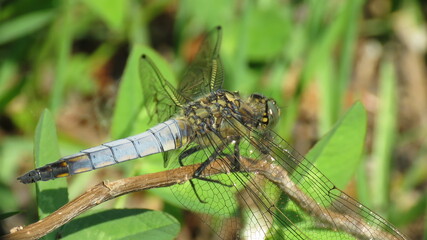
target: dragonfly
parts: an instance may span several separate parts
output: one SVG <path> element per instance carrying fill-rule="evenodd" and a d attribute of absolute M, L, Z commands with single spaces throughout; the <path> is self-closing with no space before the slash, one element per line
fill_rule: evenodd
<path fill-rule="evenodd" d="M 213 230 L 220 239 L 407 239 L 397 228 L 369 209 L 340 190 L 320 171 L 277 134 L 272 130 L 280 118 L 280 109 L 275 100 L 256 93 L 242 97 L 239 92 L 223 90 L 224 72 L 220 56 L 222 29 L 220 25 L 206 35 L 195 58 L 184 73 L 181 81 L 176 88 L 166 80 L 149 56 L 141 55 L 139 68 L 148 117 L 161 123 L 140 134 L 117 140 L 84 150 L 28 172 L 17 179 L 25 184 L 55 179 L 89 171 L 154 154 L 163 153 L 164 165 L 169 168 L 175 168 L 183 166 L 193 166 L 193 178 L 185 183 L 170 187 L 177 199 L 185 208 L 199 212 L 202 218 Z M 212 166 L 223 173 L 215 175 L 205 174 Z M 264 171 L 251 169 L 251 164 L 267 166 Z"/>

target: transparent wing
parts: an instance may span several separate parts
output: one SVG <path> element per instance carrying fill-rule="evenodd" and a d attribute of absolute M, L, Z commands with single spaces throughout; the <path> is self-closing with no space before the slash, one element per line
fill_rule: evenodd
<path fill-rule="evenodd" d="M 176 186 L 172 189 L 182 205 L 192 210 L 203 213 L 202 217 L 222 239 L 228 239 L 230 235 L 240 239 L 395 239 L 406 239 L 403 235 L 389 223 L 373 212 L 335 187 L 327 178 L 308 161 L 298 153 L 284 140 L 272 131 L 268 130 L 260 132 L 243 126 L 235 119 L 230 119 L 228 123 L 241 134 L 241 138 L 236 141 L 206 137 L 198 140 L 207 147 L 183 159 L 185 165 L 204 162 L 212 155 L 216 156 L 216 160 L 210 165 L 226 173 L 208 177 L 217 182 L 202 180 L 193 180 L 194 189 L 188 184 Z M 236 153 L 236 148 L 241 157 L 236 162 L 232 156 Z M 206 203 L 200 203 L 195 193 Z M 220 221 L 215 218 L 226 218 L 226 221 Z"/>
<path fill-rule="evenodd" d="M 222 30 L 220 26 L 217 26 L 214 30 L 207 34 L 195 58 L 186 70 L 177 90 L 189 100 L 191 100 L 208 93 L 212 92 L 221 88 L 224 79 L 222 63 L 219 56 L 222 34 Z"/>
<path fill-rule="evenodd" d="M 216 90 L 220 89 L 224 80 L 222 63 L 219 56 L 222 34 L 222 29 L 218 26 L 206 36 L 195 58 L 186 70 L 177 89 L 174 88 L 162 75 L 151 59 L 145 55 L 142 56 L 140 62 L 140 77 L 142 84 L 144 96 L 144 101 L 151 119 L 160 122 L 166 120 L 176 112 L 177 108 L 182 106 L 198 97 Z"/>
<path fill-rule="evenodd" d="M 155 65 L 153 61 L 146 55 L 142 55 L 140 61 L 139 66 L 139 70 L 140 78 L 143 90 L 143 94 L 144 104 L 147 108 L 148 114 L 151 120 L 155 120 L 157 122 L 161 122 L 171 117 L 177 110 L 177 108 L 182 107 L 182 105 L 186 103 L 186 101 L 183 95 L 179 94 L 177 90 L 166 80 Z"/>

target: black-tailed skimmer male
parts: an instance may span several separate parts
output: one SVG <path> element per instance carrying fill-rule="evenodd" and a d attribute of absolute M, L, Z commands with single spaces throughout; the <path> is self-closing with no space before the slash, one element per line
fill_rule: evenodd
<path fill-rule="evenodd" d="M 18 178 L 23 184 L 54 179 L 84 172 L 157 153 L 164 153 L 165 164 L 172 168 L 187 165 L 194 165 L 194 178 L 186 183 L 170 187 L 181 204 L 188 209 L 200 212 L 203 219 L 221 239 L 406 239 L 398 230 L 385 220 L 341 191 L 307 160 L 293 149 L 288 143 L 271 130 L 279 117 L 280 111 L 274 100 L 258 94 L 242 97 L 239 93 L 222 90 L 223 70 L 219 55 L 222 30 L 218 27 L 205 37 L 199 52 L 184 74 L 182 80 L 176 89 L 163 76 L 148 56 L 142 55 L 140 62 L 140 75 L 146 104 L 153 103 L 147 111 L 151 118 L 161 123 L 140 134 L 93 147 L 31 171 Z M 213 176 L 205 176 L 204 171 L 214 165 L 224 173 Z M 253 170 L 249 164 L 260 164 L 264 166 L 264 170 Z M 227 221 L 217 220 L 226 217 Z"/>

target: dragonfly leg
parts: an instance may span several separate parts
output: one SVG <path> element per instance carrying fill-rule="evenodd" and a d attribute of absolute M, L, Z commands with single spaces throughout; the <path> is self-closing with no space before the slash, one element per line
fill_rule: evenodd
<path fill-rule="evenodd" d="M 178 157 L 178 160 L 181 167 L 184 166 L 183 162 L 182 160 L 191 155 L 203 149 L 201 146 L 196 146 L 182 152 Z M 200 196 L 197 191 L 194 183 L 192 179 L 189 180 L 189 181 L 192 188 L 199 202 L 203 203 L 207 203 L 207 202 L 203 200 Z"/>
<path fill-rule="evenodd" d="M 231 170 L 234 171 L 239 171 L 241 170 L 240 161 L 239 162 L 240 156 L 240 138 L 237 138 L 235 141 L 234 146 L 234 150 L 233 155 L 230 160 L 231 162 Z"/>
<path fill-rule="evenodd" d="M 230 161 L 230 169 L 232 172 L 236 172 L 241 171 L 240 158 L 240 138 L 236 138 L 235 140 L 234 138 L 234 144 L 233 153 L 231 154 L 223 154 L 222 156 L 226 158 Z"/>
<path fill-rule="evenodd" d="M 179 162 L 180 166 L 184 166 L 184 165 L 182 161 L 185 158 L 203 149 L 200 145 L 198 145 L 196 146 L 186 150 L 181 153 L 180 154 L 178 157 Z"/>
<path fill-rule="evenodd" d="M 221 155 L 222 149 L 220 150 L 215 151 L 207 160 L 203 162 L 195 172 L 193 176 L 198 179 L 200 180 L 204 180 L 204 181 L 216 183 L 227 187 L 232 187 L 233 185 L 226 184 L 221 182 L 221 181 L 204 177 L 201 176 L 202 173 L 207 167 L 211 163 L 215 160 L 217 159 L 217 157 Z"/>
<path fill-rule="evenodd" d="M 194 177 L 199 178 L 202 173 L 213 161 L 217 159 L 217 157 L 221 155 L 222 150 L 221 148 L 221 152 L 218 148 L 218 150 L 214 151 L 214 153 L 206 160 L 202 163 L 194 173 Z"/>
<path fill-rule="evenodd" d="M 221 147 L 221 151 L 215 151 L 208 159 L 203 162 L 195 172 L 193 175 L 196 179 L 197 178 L 201 179 L 202 177 L 200 176 L 203 170 L 204 171 L 205 170 L 207 166 L 219 156 L 221 155 L 222 149 Z M 180 166 L 184 166 L 183 162 L 182 160 L 187 157 L 203 149 L 204 148 L 199 145 L 198 145 L 182 152 L 178 157 L 179 162 Z"/>
<path fill-rule="evenodd" d="M 239 137 L 236 141 L 234 147 L 234 153 L 231 160 L 232 166 L 232 171 L 240 172 L 246 176 L 247 176 L 250 174 L 246 171 L 242 171 L 240 163 L 240 142 L 241 138 Z"/>
<path fill-rule="evenodd" d="M 195 193 L 196 196 L 200 203 L 208 203 L 202 199 L 198 193 L 195 186 L 194 182 L 190 179 L 189 181 L 194 193 Z"/>

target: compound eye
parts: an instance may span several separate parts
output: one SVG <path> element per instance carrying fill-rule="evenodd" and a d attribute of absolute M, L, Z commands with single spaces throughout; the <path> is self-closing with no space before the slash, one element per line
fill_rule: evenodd
<path fill-rule="evenodd" d="M 269 121 L 268 122 L 270 126 L 274 126 L 277 122 L 279 118 L 280 114 L 280 110 L 276 104 L 276 102 L 275 101 L 270 99 L 270 100 L 267 101 L 267 112 Z"/>

